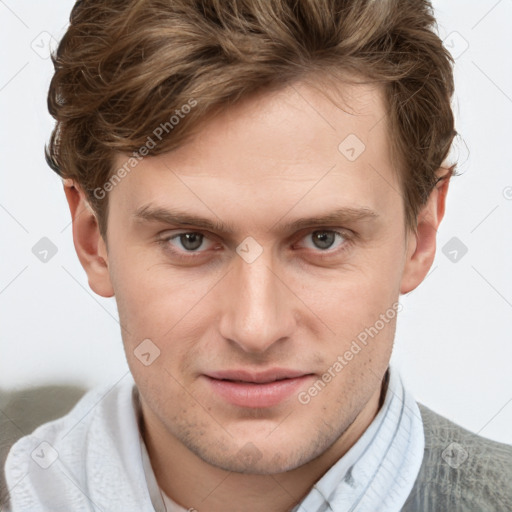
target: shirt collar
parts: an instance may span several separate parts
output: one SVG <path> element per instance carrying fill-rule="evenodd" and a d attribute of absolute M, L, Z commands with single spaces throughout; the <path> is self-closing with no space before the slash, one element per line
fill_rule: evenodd
<path fill-rule="evenodd" d="M 421 414 L 415 400 L 406 390 L 397 369 L 391 364 L 388 369 L 389 381 L 383 405 L 372 422 L 355 444 L 324 475 L 315 485 L 303 501 L 292 512 L 318 512 L 322 511 L 349 512 L 372 510 L 372 512 L 392 512 L 400 510 L 407 499 L 417 477 L 423 457 L 424 445 L 424 435 Z"/>

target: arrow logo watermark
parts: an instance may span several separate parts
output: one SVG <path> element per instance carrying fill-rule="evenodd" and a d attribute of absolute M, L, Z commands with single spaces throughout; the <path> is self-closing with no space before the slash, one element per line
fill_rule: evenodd
<path fill-rule="evenodd" d="M 351 162 L 354 162 L 365 151 L 366 147 L 364 143 L 354 134 L 350 134 L 339 144 L 338 149 L 341 154 Z"/>
<path fill-rule="evenodd" d="M 442 248 L 442 253 L 453 263 L 457 263 L 468 253 L 468 248 L 460 239 L 456 237 L 452 237 Z"/>
<path fill-rule="evenodd" d="M 52 465 L 58 458 L 58 453 L 49 442 L 43 441 L 31 452 L 31 457 L 42 469 L 46 469 Z"/>
<path fill-rule="evenodd" d="M 469 47 L 468 41 L 457 31 L 452 31 L 443 41 L 444 46 L 449 50 L 451 54 L 454 59 L 458 59 L 461 55 L 465 53 Z"/>
<path fill-rule="evenodd" d="M 160 350 L 156 344 L 149 339 L 145 339 L 135 348 L 134 353 L 135 357 L 145 366 L 151 365 L 160 355 Z"/>
<path fill-rule="evenodd" d="M 255 261 L 263 252 L 263 248 L 254 238 L 249 236 L 244 239 L 241 244 L 238 245 L 236 249 L 237 254 L 249 264 Z"/>
<path fill-rule="evenodd" d="M 443 450 L 442 455 L 443 460 L 451 467 L 455 469 L 459 468 L 468 458 L 468 452 L 463 446 L 456 442 L 452 442 Z"/>
<path fill-rule="evenodd" d="M 46 263 L 49 261 L 57 254 L 58 250 L 57 246 L 47 237 L 42 237 L 32 248 L 32 252 L 42 263 Z"/>

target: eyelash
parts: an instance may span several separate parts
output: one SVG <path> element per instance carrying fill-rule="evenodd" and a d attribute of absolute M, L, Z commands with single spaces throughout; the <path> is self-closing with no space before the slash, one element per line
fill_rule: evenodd
<path fill-rule="evenodd" d="M 316 251 L 315 257 L 319 257 L 320 259 L 324 259 L 339 255 L 348 250 L 353 243 L 356 234 L 350 231 L 339 231 L 331 229 L 321 228 L 317 228 L 301 236 L 300 240 L 316 232 L 329 233 L 333 233 L 343 238 L 344 240 L 343 244 L 337 249 L 332 251 L 327 250 L 323 251 L 320 250 Z M 182 232 L 157 240 L 158 243 L 163 246 L 165 251 L 182 260 L 191 261 L 204 257 L 205 251 L 199 252 L 195 252 L 189 251 L 184 253 L 173 248 L 169 244 L 170 241 L 186 234 L 197 234 L 202 235 L 205 239 L 209 239 L 206 233 L 199 231 L 182 231 Z"/>

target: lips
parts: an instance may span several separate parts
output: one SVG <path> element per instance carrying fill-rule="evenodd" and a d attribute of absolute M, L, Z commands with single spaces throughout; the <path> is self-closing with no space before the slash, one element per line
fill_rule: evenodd
<path fill-rule="evenodd" d="M 309 380 L 313 378 L 313 374 L 289 369 L 272 369 L 262 372 L 254 372 L 243 370 L 235 370 L 216 372 L 211 372 L 204 376 L 213 394 L 222 400 L 238 407 L 253 408 L 269 408 L 279 404 L 298 392 Z"/>
<path fill-rule="evenodd" d="M 207 373 L 207 376 L 218 380 L 227 380 L 229 381 L 262 384 L 287 379 L 292 379 L 303 376 L 309 373 L 290 369 L 270 369 L 263 372 L 252 372 L 244 370 L 233 370 Z"/>

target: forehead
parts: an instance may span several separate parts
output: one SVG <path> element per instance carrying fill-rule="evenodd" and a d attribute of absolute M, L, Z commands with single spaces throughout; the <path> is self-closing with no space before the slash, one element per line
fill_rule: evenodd
<path fill-rule="evenodd" d="M 398 197 L 398 185 L 389 154 L 389 138 L 383 91 L 375 85 L 342 85 L 338 90 L 326 85 L 298 83 L 276 91 L 259 93 L 224 109 L 204 122 L 195 137 L 176 150 L 154 157 L 145 157 L 137 166 L 111 193 L 110 201 L 115 202 L 121 199 L 126 210 L 133 212 L 149 202 L 162 206 L 169 205 L 184 207 L 194 205 L 201 213 L 220 216 L 229 205 L 255 212 L 264 204 L 270 216 L 279 217 L 292 208 L 319 207 L 326 202 L 348 207 L 384 208 Z M 115 166 L 121 166 L 127 157 L 119 154 Z"/>
<path fill-rule="evenodd" d="M 236 166 L 240 168 L 240 174 L 247 169 L 245 176 L 259 178 L 272 175 L 280 163 L 282 172 L 290 164 L 313 160 L 321 155 L 332 158 L 333 162 L 342 154 L 352 163 L 360 152 L 365 157 L 379 156 L 379 160 L 388 159 L 387 127 L 383 92 L 380 87 L 362 84 L 344 84 L 335 89 L 331 83 L 297 83 L 277 91 L 262 91 L 243 100 L 234 105 L 224 107 L 215 115 L 204 120 L 198 134 L 178 150 L 173 152 L 172 163 L 185 173 L 187 167 L 193 173 L 199 164 L 205 161 L 218 172 Z M 355 143 L 356 155 L 345 152 L 339 145 L 349 138 L 348 148 Z M 290 172 L 302 170 L 300 165 L 294 169 L 289 167 Z"/>

